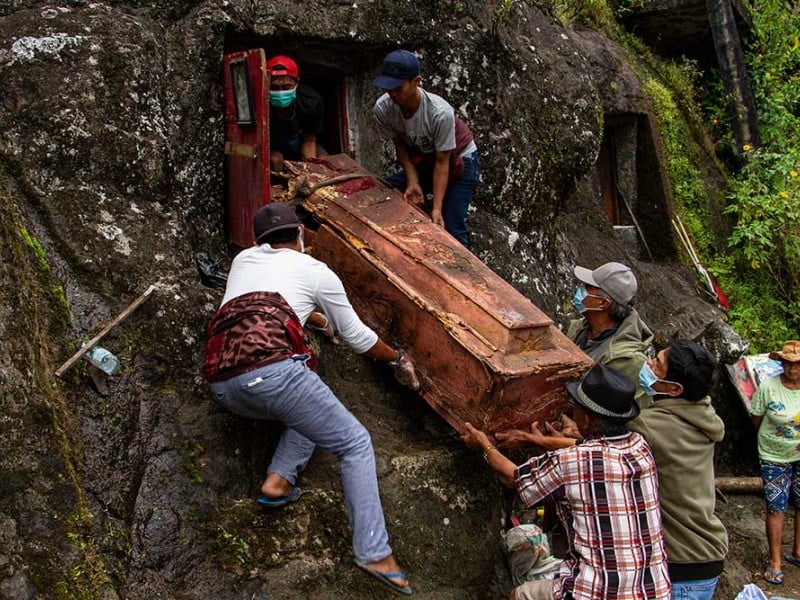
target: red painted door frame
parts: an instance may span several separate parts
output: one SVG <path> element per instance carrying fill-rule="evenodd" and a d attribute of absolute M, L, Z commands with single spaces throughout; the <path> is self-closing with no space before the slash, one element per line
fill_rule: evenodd
<path fill-rule="evenodd" d="M 226 174 L 227 181 L 226 233 L 230 241 L 243 248 L 253 245 L 252 218 L 257 209 L 270 202 L 269 145 L 269 78 L 263 48 L 224 55 L 225 136 Z"/>

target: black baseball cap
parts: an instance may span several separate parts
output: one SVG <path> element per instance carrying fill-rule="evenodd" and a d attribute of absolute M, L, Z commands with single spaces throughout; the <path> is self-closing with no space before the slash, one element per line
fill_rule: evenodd
<path fill-rule="evenodd" d="M 257 243 L 265 236 L 276 231 L 286 229 L 299 227 L 300 221 L 293 207 L 288 204 L 279 202 L 273 202 L 260 207 L 253 217 L 253 226 L 254 236 Z"/>

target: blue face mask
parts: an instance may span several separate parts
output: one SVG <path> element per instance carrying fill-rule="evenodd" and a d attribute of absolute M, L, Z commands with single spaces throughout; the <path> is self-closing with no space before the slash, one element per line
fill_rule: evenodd
<path fill-rule="evenodd" d="M 646 362 L 641 367 L 638 378 L 641 387 L 648 396 L 655 396 L 658 392 L 651 387 L 660 380 Z"/>
<path fill-rule="evenodd" d="M 586 307 L 584 306 L 583 301 L 587 296 L 588 298 L 588 293 L 584 286 L 578 286 L 578 288 L 576 289 L 572 299 L 573 306 L 578 313 L 582 313 L 586 311 Z"/>
<path fill-rule="evenodd" d="M 600 308 L 590 308 L 585 306 L 583 302 L 587 297 L 600 297 L 595 295 L 589 294 L 584 285 L 579 285 L 575 292 L 572 299 L 573 306 L 578 313 L 583 313 L 589 311 L 594 311 L 603 310 Z"/>
<path fill-rule="evenodd" d="M 286 108 L 290 106 L 296 97 L 297 88 L 296 87 L 290 90 L 270 90 L 269 95 L 269 100 L 271 105 L 277 108 Z"/>

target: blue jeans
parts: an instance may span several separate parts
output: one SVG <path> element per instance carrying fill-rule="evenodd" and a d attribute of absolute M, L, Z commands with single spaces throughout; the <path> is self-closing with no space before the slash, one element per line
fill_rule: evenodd
<path fill-rule="evenodd" d="M 480 179 L 480 163 L 478 153 L 474 152 L 464 157 L 464 171 L 461 177 L 449 182 L 443 200 L 442 215 L 446 230 L 464 246 L 469 248 L 469 235 L 466 222 L 467 213 L 475 189 Z M 401 191 L 405 191 L 407 184 L 407 179 L 404 171 L 400 171 L 385 179 L 390 186 Z M 432 193 L 432 171 L 428 169 L 419 171 L 420 185 L 425 195 Z M 426 210 L 430 210 L 431 204 L 426 200 L 425 206 Z"/>
<path fill-rule="evenodd" d="M 249 418 L 275 420 L 286 426 L 275 451 L 267 473 L 276 473 L 294 485 L 298 475 L 310 459 L 316 445 L 333 452 L 337 457 L 353 540 L 355 559 L 369 563 L 385 558 L 391 554 L 378 487 L 374 455 L 369 433 L 341 403 L 317 374 L 307 368 L 301 360 L 286 359 L 210 385 L 215 402 L 232 413 Z"/>
<path fill-rule="evenodd" d="M 692 580 L 672 582 L 671 596 L 672 600 L 712 600 L 718 582 L 719 576 L 714 578 L 699 580 Z"/>

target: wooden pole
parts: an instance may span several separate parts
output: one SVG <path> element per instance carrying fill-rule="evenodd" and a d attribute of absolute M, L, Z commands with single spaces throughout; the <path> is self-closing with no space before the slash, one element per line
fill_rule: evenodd
<path fill-rule="evenodd" d="M 763 490 L 762 477 L 716 477 L 715 484 L 716 489 L 723 493 L 746 494 L 761 494 Z"/>
<path fill-rule="evenodd" d="M 151 296 L 155 289 L 155 285 L 151 285 L 148 289 L 118 315 L 99 333 L 87 343 L 82 346 L 76 353 L 55 371 L 55 376 L 59 377 L 76 363 L 85 354 L 95 346 L 102 338 L 127 317 Z"/>

